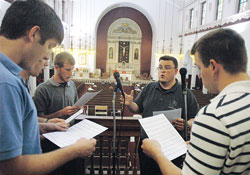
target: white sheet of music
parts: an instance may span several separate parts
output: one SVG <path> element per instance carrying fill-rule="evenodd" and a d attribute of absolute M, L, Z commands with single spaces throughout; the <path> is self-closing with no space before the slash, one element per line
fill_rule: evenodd
<path fill-rule="evenodd" d="M 170 160 L 172 160 L 186 153 L 187 149 L 187 145 L 183 139 L 172 125 L 164 115 L 165 114 L 161 114 L 154 116 L 141 119 L 139 119 L 139 121 L 142 126 L 150 139 L 153 139 L 158 141 L 161 146 L 163 152 L 166 157 Z"/>
<path fill-rule="evenodd" d="M 76 113 L 72 115 L 64 121 L 66 122 L 64 123 L 69 123 L 73 120 L 78 116 L 83 113 L 83 109 L 80 109 L 80 110 L 76 112 Z"/>
<path fill-rule="evenodd" d="M 42 135 L 58 146 L 61 147 L 69 146 L 69 145 L 73 144 L 79 139 L 83 137 L 88 139 L 92 138 L 108 129 L 108 128 L 105 127 L 86 119 L 85 119 L 80 122 L 74 125 L 64 132 L 53 132 L 44 134 Z"/>
<path fill-rule="evenodd" d="M 89 101 L 102 91 L 101 89 L 100 91 L 96 92 L 87 92 L 81 96 L 81 98 L 72 106 L 83 106 Z"/>
<path fill-rule="evenodd" d="M 180 108 L 171 110 L 159 111 L 153 111 L 153 114 L 154 116 L 160 114 L 164 114 L 172 124 L 173 120 L 178 119 L 176 118 L 181 118 L 181 113 L 182 109 Z"/>

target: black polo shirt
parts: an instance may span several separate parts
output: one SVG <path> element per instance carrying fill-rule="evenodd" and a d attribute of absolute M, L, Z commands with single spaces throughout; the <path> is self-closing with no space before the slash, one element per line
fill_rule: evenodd
<path fill-rule="evenodd" d="M 185 114 L 184 109 L 185 109 L 184 102 L 184 98 L 181 85 L 177 82 L 177 79 L 175 84 L 171 89 L 165 90 L 160 86 L 160 82 L 159 81 L 150 83 L 145 86 L 139 95 L 135 98 L 134 102 L 139 106 L 139 113 L 142 113 L 143 118 L 153 116 L 153 111 L 157 111 L 170 110 L 175 109 L 182 108 L 182 116 L 183 120 L 185 118 Z M 199 110 L 198 104 L 196 99 L 192 92 L 188 89 L 187 90 L 187 112 L 188 120 L 195 117 Z M 141 135 L 142 139 L 146 138 L 147 137 L 144 131 L 141 131 Z"/>

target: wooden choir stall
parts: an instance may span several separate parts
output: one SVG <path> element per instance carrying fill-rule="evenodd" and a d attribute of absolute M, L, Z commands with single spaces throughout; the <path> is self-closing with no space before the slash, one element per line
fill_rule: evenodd
<path fill-rule="evenodd" d="M 117 175 L 122 174 L 131 174 L 135 175 L 139 174 L 139 166 L 137 149 L 139 141 L 140 131 L 140 125 L 138 120 L 141 117 L 116 117 L 116 145 L 115 143 L 116 151 L 116 169 L 115 171 Z M 112 144 L 113 144 L 113 116 L 85 116 L 85 118 L 108 128 L 109 129 L 95 137 L 97 141 L 96 149 L 93 155 L 85 160 L 85 166 L 87 173 L 92 175 L 96 174 L 100 175 L 105 174 L 111 175 L 113 170 Z M 81 116 L 76 119 L 78 120 L 82 120 Z"/>

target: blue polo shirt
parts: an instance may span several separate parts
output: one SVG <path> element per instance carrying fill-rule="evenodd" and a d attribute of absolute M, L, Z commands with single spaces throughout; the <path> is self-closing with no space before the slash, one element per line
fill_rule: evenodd
<path fill-rule="evenodd" d="M 20 155 L 32 154 L 36 154 L 41 153 L 39 131 L 37 116 L 37 112 L 34 104 L 24 84 L 23 80 L 19 74 L 23 70 L 19 66 L 6 56 L 0 53 L 0 161 L 9 159 L 14 158 Z"/>

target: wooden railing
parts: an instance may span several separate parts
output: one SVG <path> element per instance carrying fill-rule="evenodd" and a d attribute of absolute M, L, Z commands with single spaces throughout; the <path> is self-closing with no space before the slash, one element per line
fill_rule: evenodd
<path fill-rule="evenodd" d="M 120 117 L 116 117 L 116 121 L 117 125 L 116 128 L 116 149 L 115 154 L 116 152 L 115 175 L 125 174 L 126 175 L 131 174 L 136 175 L 140 174 L 139 169 L 138 156 L 137 149 L 139 141 L 140 131 L 140 126 L 137 118 L 131 117 L 124 117 L 123 119 Z M 87 174 L 95 175 L 96 174 L 100 175 L 105 174 L 111 175 L 113 171 L 113 158 L 112 154 L 113 140 L 113 117 L 109 116 L 87 116 L 87 120 L 88 119 L 103 126 L 108 127 L 108 130 L 101 134 L 96 137 L 97 141 L 96 149 L 92 157 L 85 159 L 85 166 L 87 170 Z"/>

